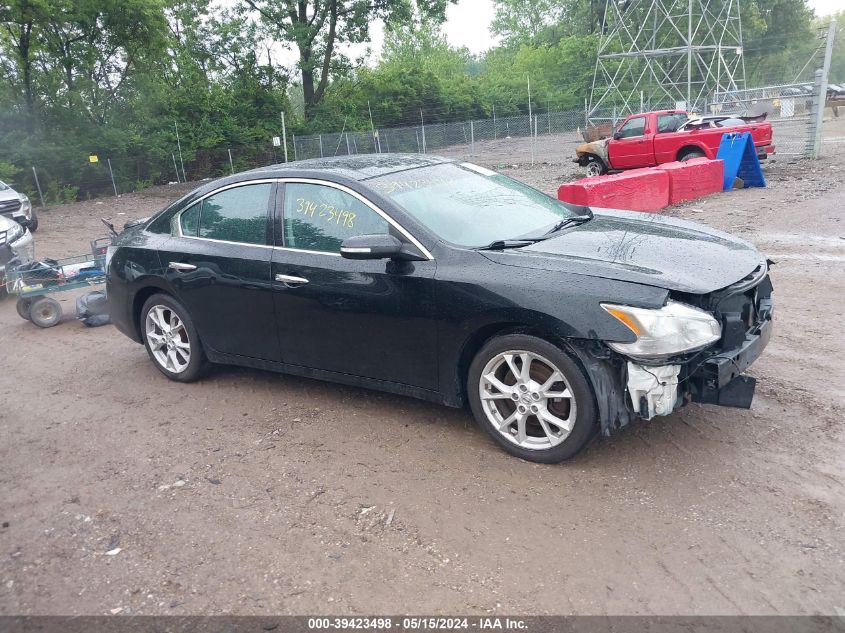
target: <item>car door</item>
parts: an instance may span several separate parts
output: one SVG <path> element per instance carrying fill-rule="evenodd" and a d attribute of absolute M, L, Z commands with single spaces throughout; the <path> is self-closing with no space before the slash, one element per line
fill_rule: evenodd
<path fill-rule="evenodd" d="M 653 153 L 653 133 L 647 129 L 647 120 L 645 116 L 629 118 L 609 143 L 608 149 L 611 167 L 615 169 L 626 169 L 650 166 L 655 164 Z"/>
<path fill-rule="evenodd" d="M 225 187 L 208 195 L 173 218 L 171 236 L 160 252 L 167 279 L 187 308 L 205 346 L 222 353 L 276 361 L 280 359 L 274 318 L 273 291 L 271 279 L 273 193 L 276 186 L 272 181 L 252 182 Z"/>
<path fill-rule="evenodd" d="M 391 233 L 401 240 L 413 243 L 411 237 L 385 214 L 349 188 L 324 181 L 289 180 L 284 184 L 277 207 L 277 246 L 273 253 L 274 298 L 282 360 L 288 364 L 409 385 L 432 390 L 438 389 L 434 292 L 435 263 L 428 252 L 417 243 L 426 261 L 402 262 L 387 260 L 351 260 L 340 257 L 340 244 L 345 238 L 357 235 Z"/>

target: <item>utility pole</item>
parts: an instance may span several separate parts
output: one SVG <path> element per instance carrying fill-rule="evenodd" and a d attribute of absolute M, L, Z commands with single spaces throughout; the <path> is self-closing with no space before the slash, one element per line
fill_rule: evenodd
<path fill-rule="evenodd" d="M 693 51 L 692 36 L 692 25 L 693 17 L 692 13 L 693 7 L 693 0 L 688 0 L 688 27 L 687 50 L 687 91 L 686 108 L 688 111 L 692 111 L 691 97 L 692 71 L 692 55 Z"/>
<path fill-rule="evenodd" d="M 285 116 L 285 112 L 281 110 L 282 134 L 282 138 L 284 150 L 284 159 L 286 164 L 288 161 L 288 154 L 286 140 L 286 131 Z"/>

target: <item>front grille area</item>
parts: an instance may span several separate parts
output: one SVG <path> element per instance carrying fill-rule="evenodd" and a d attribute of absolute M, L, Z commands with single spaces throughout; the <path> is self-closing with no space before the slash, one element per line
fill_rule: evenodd
<path fill-rule="evenodd" d="M 21 201 L 18 199 L 14 199 L 12 200 L 6 200 L 0 201 L 0 214 L 8 214 L 16 212 L 21 208 Z"/>
<path fill-rule="evenodd" d="M 751 275 L 714 297 L 714 316 L 721 321 L 723 335 L 719 346 L 723 350 L 730 350 L 741 345 L 749 333 L 757 333 L 765 320 L 770 319 L 773 306 L 771 299 L 772 285 L 766 270 L 764 267 L 761 274 Z"/>

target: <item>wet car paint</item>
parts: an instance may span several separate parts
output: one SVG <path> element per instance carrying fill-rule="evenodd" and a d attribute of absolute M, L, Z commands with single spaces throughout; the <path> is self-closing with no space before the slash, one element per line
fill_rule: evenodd
<path fill-rule="evenodd" d="M 161 290 L 183 300 L 191 313 L 210 360 L 274 370 L 400 393 L 459 407 L 465 402 L 465 372 L 477 349 L 493 335 L 516 330 L 529 331 L 569 347 L 589 371 L 595 390 L 619 401 L 604 407 L 603 429 L 610 429 L 614 415 L 624 425 L 624 384 L 604 341 L 633 342 L 634 334 L 600 307 L 602 301 L 658 309 L 674 291 L 703 294 L 738 281 L 763 260 L 750 244 L 700 225 L 642 214 L 597 210 L 594 220 L 534 246 L 500 252 L 465 249 L 443 243 L 385 197 L 367 187 L 367 177 L 437 163 L 436 157 L 384 155 L 332 161 L 313 161 L 246 172 L 208 184 L 182 198 L 146 224 L 132 227 L 119 236 L 108 274 L 108 292 L 114 324 L 136 342 L 141 342 L 139 312 L 146 298 Z M 309 178 L 339 183 L 365 196 L 413 234 L 434 258 L 425 262 L 359 261 L 288 250 L 271 234 L 266 248 L 243 244 L 220 244 L 170 235 L 170 218 L 205 194 L 229 184 L 264 178 Z M 305 276 L 314 282 L 294 289 L 273 280 L 277 273 Z M 187 276 L 167 270 L 168 262 L 185 260 L 198 268 Z M 187 247 L 184 241 L 205 243 Z"/>

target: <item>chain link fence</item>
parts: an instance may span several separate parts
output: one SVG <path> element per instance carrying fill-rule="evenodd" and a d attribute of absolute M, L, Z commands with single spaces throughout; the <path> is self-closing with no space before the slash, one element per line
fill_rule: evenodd
<path fill-rule="evenodd" d="M 575 148 L 584 141 L 584 131 L 592 125 L 603 123 L 608 130 L 626 115 L 612 110 L 588 113 L 581 109 L 454 122 L 427 123 L 422 119 L 419 125 L 289 136 L 287 157 L 291 160 L 388 152 L 433 153 L 476 162 L 491 168 L 544 163 L 560 166 L 561 174 L 577 175 L 579 168 L 574 165 Z M 199 150 L 192 150 L 185 141 L 169 154 L 143 159 L 99 156 L 95 162 L 87 155 L 68 157 L 77 167 L 70 182 L 61 180 L 48 170 L 35 166 L 16 175 L 10 184 L 43 204 L 54 204 L 142 190 L 152 185 L 210 179 L 285 161 L 284 147 L 274 147 L 269 138 L 266 143 Z M 782 84 L 716 94 L 697 111 L 703 114 L 755 114 L 766 112 L 773 127 L 776 155 L 795 159 L 817 156 L 818 143 L 814 144 L 819 109 L 825 102 L 818 97 L 822 89 L 818 81 L 814 84 Z M 673 109 L 679 104 L 645 104 L 648 109 Z"/>
<path fill-rule="evenodd" d="M 479 157 L 493 150 L 489 157 L 493 163 L 498 158 L 507 158 L 507 152 L 496 152 L 499 145 L 507 146 L 510 140 L 534 140 L 542 136 L 561 135 L 563 144 L 567 146 L 577 142 L 585 123 L 584 110 L 570 110 L 466 121 L 427 124 L 422 120 L 419 125 L 377 129 L 361 132 L 326 133 L 317 135 L 292 137 L 295 160 L 348 155 L 393 152 L 416 153 L 439 153 L 451 156 Z M 548 144 L 530 143 L 536 149 L 533 157 L 523 151 L 517 152 L 512 158 L 550 161 L 564 158 L 562 153 Z"/>
<path fill-rule="evenodd" d="M 708 104 L 708 111 L 713 114 L 756 115 L 766 113 L 768 122 L 772 124 L 774 142 L 777 154 L 794 158 L 811 157 L 814 151 L 813 144 L 815 125 L 814 110 L 814 99 L 818 86 L 806 83 L 782 84 L 714 94 L 712 99 Z"/>

